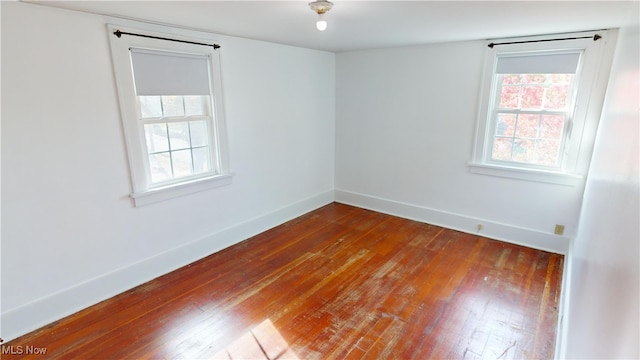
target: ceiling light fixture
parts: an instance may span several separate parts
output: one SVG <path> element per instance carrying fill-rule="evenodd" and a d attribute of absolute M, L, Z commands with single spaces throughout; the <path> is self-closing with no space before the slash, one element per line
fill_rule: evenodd
<path fill-rule="evenodd" d="M 308 4 L 312 10 L 318 14 L 318 19 L 316 23 L 316 28 L 320 31 L 325 31 L 327 27 L 327 23 L 324 18 L 324 14 L 332 8 L 333 3 L 329 1 L 314 1 Z"/>

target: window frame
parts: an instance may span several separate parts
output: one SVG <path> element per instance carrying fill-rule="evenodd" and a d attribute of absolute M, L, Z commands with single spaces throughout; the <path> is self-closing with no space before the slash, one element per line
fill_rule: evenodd
<path fill-rule="evenodd" d="M 577 185 L 583 180 L 588 168 L 606 85 L 607 76 L 600 76 L 604 69 L 603 55 L 608 44 L 608 31 L 599 31 L 510 39 L 495 40 L 495 42 L 526 42 L 506 45 L 496 45 L 486 50 L 480 93 L 472 157 L 468 165 L 471 173 L 566 185 Z M 575 106 L 571 118 L 564 124 L 563 145 L 559 167 L 550 167 L 517 162 L 492 160 L 492 148 L 497 120 L 493 118 L 494 103 L 497 99 L 496 94 L 497 86 L 494 82 L 498 57 L 531 53 L 546 53 L 576 52 L 582 53 L 574 81 L 577 81 L 574 98 Z M 555 41 L 548 41 L 552 39 L 590 37 L 586 39 L 578 39 Z M 592 38 L 596 34 L 603 37 L 595 42 Z"/>
<path fill-rule="evenodd" d="M 111 51 L 119 101 L 124 135 L 130 171 L 132 191 L 129 195 L 133 200 L 135 206 L 141 206 L 229 184 L 231 183 L 232 174 L 230 170 L 224 111 L 220 56 L 220 48 L 215 49 L 209 46 L 136 36 L 124 35 L 119 38 L 112 34 L 117 30 L 138 34 L 200 43 L 207 42 L 203 40 L 113 25 L 109 24 L 107 28 L 110 39 Z M 140 104 L 135 90 L 133 68 L 130 52 L 131 48 L 200 55 L 207 55 L 209 62 L 210 105 L 208 104 L 210 112 L 207 120 L 212 172 L 179 178 L 160 183 L 153 183 L 151 179 L 144 125 L 140 115 Z M 168 122 L 174 121 L 168 116 Z"/>

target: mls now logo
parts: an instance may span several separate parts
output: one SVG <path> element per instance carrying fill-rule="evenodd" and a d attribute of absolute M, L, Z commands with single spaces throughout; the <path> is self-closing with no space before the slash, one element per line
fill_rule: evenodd
<path fill-rule="evenodd" d="M 11 345 L 9 346 L 2 346 L 1 354 L 4 355 L 45 355 L 48 349 L 45 347 L 24 346 L 20 345 L 16 346 Z"/>

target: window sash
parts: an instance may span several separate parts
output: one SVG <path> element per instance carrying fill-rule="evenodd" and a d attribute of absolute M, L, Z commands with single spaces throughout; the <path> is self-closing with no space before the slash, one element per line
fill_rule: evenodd
<path fill-rule="evenodd" d="M 509 110 L 494 109 L 491 115 L 491 125 L 487 143 L 486 158 L 484 162 L 499 165 L 525 167 L 533 169 L 548 170 L 556 171 L 564 168 L 567 157 L 567 151 L 566 147 L 569 137 L 569 127 L 571 123 L 571 113 L 568 111 L 531 111 Z M 508 139 L 512 139 L 512 145 L 516 140 L 533 141 L 536 143 L 534 150 L 535 155 L 539 155 L 537 151 L 540 142 L 550 142 L 559 141 L 557 160 L 556 165 L 547 165 L 540 162 L 530 162 L 513 160 L 513 149 L 511 152 L 511 159 L 507 160 L 494 158 L 494 150 L 497 139 Z M 561 116 L 564 118 L 562 126 L 562 132 L 559 139 L 545 138 L 540 136 L 542 122 L 545 116 Z M 532 115 L 538 117 L 538 123 L 536 135 L 532 137 L 522 136 L 518 136 L 517 130 L 520 115 Z M 499 135 L 497 130 L 499 114 L 507 114 L 516 116 L 516 122 L 514 126 L 513 135 Z"/>
<path fill-rule="evenodd" d="M 144 165 L 149 178 L 148 188 L 152 189 L 195 179 L 212 176 L 220 174 L 220 162 L 217 150 L 218 146 L 213 128 L 213 118 L 209 116 L 189 116 L 185 117 L 151 118 L 139 119 L 139 126 L 141 134 L 144 136 Z M 172 145 L 172 140 L 171 135 L 167 133 L 166 138 L 166 149 L 162 149 L 157 151 L 150 151 L 151 146 L 148 142 L 146 125 L 162 125 L 178 124 L 183 123 L 188 124 L 189 136 L 189 146 L 174 148 Z M 156 155 L 167 154 L 169 157 L 169 164 L 171 168 L 170 176 L 165 179 L 154 179 L 154 173 L 152 169 L 151 157 Z M 175 166 L 173 157 L 174 153 L 189 150 L 192 164 L 192 174 L 184 176 L 176 176 Z M 205 127 L 206 144 L 203 145 L 199 144 L 194 145 L 191 130 L 191 123 L 205 121 Z M 194 149 L 205 149 L 207 153 L 207 171 L 196 172 Z"/>

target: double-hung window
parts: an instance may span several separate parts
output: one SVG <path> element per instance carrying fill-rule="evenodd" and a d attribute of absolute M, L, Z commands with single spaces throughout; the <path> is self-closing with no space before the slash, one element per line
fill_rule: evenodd
<path fill-rule="evenodd" d="M 576 75 L 582 51 L 575 50 L 568 52 L 538 52 L 530 54 L 497 55 L 493 94 L 491 106 L 491 146 L 487 155 L 489 161 L 497 163 L 515 163 L 535 167 L 555 169 L 562 167 L 563 156 L 573 112 L 577 83 Z"/>
<path fill-rule="evenodd" d="M 599 32 L 595 39 L 593 33 L 574 35 L 569 39 L 535 39 L 536 41 L 510 41 L 506 44 L 497 44 L 488 50 L 473 159 L 470 164 L 472 172 L 531 180 L 567 184 L 577 183 L 590 153 L 597 124 L 598 104 L 602 105 L 602 97 L 597 90 L 597 79 L 601 64 L 602 44 L 606 41 Z"/>
<path fill-rule="evenodd" d="M 222 106 L 219 50 L 213 46 L 163 39 L 141 36 L 146 34 L 137 30 L 130 30 L 111 40 L 112 50 L 133 185 L 132 197 L 137 205 L 155 202 L 220 185 L 229 182 Z M 114 33 L 122 28 L 110 27 L 110 32 Z"/>

